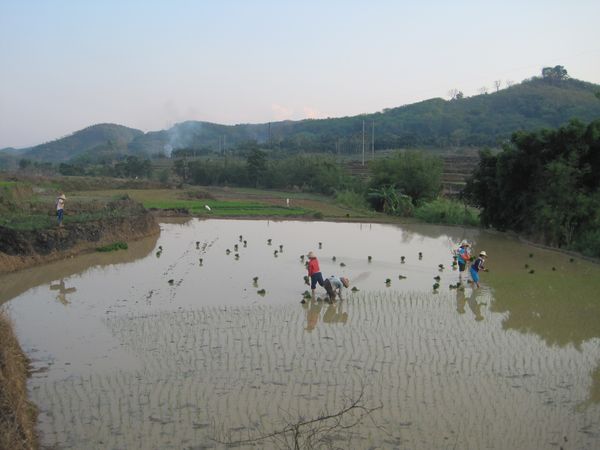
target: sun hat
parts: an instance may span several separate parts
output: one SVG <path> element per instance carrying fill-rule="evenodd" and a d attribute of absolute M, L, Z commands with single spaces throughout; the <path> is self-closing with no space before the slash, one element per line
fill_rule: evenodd
<path fill-rule="evenodd" d="M 313 251 L 309 251 L 307 255 L 309 259 L 310 258 L 316 258 L 316 256 L 314 252 Z"/>
<path fill-rule="evenodd" d="M 58 198 L 65 199 L 66 199 L 66 195 L 65 197 L 64 193 L 61 193 Z"/>
<path fill-rule="evenodd" d="M 346 277 L 341 277 L 340 280 L 344 286 L 344 287 L 348 288 L 350 283 L 349 279 Z"/>
<path fill-rule="evenodd" d="M 460 245 L 462 247 L 466 246 L 470 246 L 470 244 L 465 240 L 463 240 Z"/>
<path fill-rule="evenodd" d="M 487 258 L 487 253 L 484 251 L 482 251 L 478 254 L 481 256 L 486 256 Z"/>

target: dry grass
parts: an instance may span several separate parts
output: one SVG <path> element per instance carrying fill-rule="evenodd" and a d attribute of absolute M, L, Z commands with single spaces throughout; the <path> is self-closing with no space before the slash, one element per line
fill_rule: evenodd
<path fill-rule="evenodd" d="M 27 360 L 21 349 L 12 329 L 12 325 L 4 311 L 0 310 L 0 449 L 5 450 L 35 449 L 38 445 L 35 429 L 37 410 L 27 399 Z"/>

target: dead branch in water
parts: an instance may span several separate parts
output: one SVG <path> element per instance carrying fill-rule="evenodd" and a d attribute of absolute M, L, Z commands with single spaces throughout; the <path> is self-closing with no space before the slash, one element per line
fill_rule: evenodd
<path fill-rule="evenodd" d="M 231 447 L 236 447 L 261 443 L 269 441 L 279 448 L 296 450 L 305 449 L 313 449 L 322 447 L 333 448 L 333 434 L 340 432 L 347 433 L 375 411 L 383 408 L 383 403 L 376 407 L 368 407 L 362 404 L 364 393 L 364 386 L 358 397 L 337 412 L 330 414 L 326 413 L 310 420 L 301 420 L 285 425 L 282 429 L 246 439 L 234 440 L 225 440 L 213 438 L 215 442 Z"/>

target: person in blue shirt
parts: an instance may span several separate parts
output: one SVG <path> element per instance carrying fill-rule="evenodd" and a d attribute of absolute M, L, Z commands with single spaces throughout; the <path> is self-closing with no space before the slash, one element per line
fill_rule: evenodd
<path fill-rule="evenodd" d="M 462 241 L 460 247 L 454 252 L 457 258 L 457 262 L 459 267 L 459 282 L 461 285 L 463 281 L 462 278 L 463 274 L 466 270 L 467 263 L 471 260 L 470 249 L 470 244 L 466 241 Z"/>
<path fill-rule="evenodd" d="M 474 284 L 479 288 L 480 286 L 479 281 L 480 277 L 479 276 L 479 272 L 485 270 L 484 266 L 487 255 L 486 251 L 481 251 L 478 257 L 472 264 L 470 268 L 470 273 Z"/>

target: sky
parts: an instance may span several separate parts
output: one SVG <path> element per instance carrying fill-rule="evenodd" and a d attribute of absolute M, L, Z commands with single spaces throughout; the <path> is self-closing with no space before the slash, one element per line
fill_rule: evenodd
<path fill-rule="evenodd" d="M 136 1 L 132 0 L 0 0 L 0 148 L 30 146 L 56 139 L 97 123 L 116 123 L 145 131 L 164 129 L 187 119 L 230 124 L 347 116 L 374 112 L 435 97 L 448 98 L 449 90 L 460 89 L 466 96 L 477 95 L 484 86 L 492 93 L 495 80 L 518 82 L 539 74 L 544 66 L 564 65 L 571 77 L 600 84 L 600 0 L 415 1 L 293 0 Z"/>

